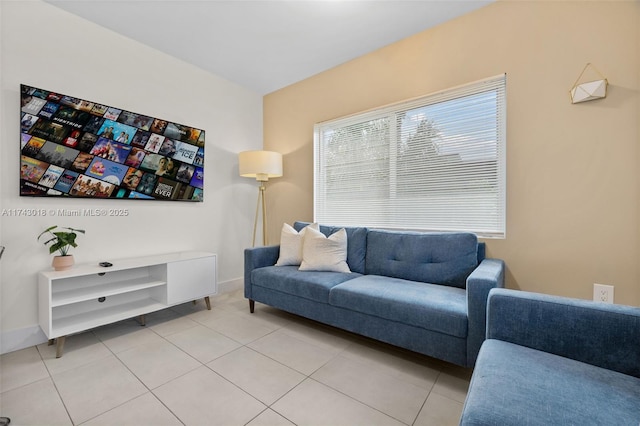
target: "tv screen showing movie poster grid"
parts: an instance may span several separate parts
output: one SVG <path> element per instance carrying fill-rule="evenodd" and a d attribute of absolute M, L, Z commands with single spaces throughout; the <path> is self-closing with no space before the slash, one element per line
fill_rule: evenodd
<path fill-rule="evenodd" d="M 86 197 L 93 198 L 173 200 L 180 201 L 203 201 L 203 177 L 205 131 L 168 121 L 21 84 L 21 137 L 20 196 Z"/>

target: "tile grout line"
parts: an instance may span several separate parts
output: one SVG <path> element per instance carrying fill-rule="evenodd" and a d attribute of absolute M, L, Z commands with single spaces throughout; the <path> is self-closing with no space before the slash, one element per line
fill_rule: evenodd
<path fill-rule="evenodd" d="M 39 356 L 42 363 L 47 371 L 50 380 L 53 385 L 57 395 L 61 402 L 64 408 L 69 420 L 72 425 L 75 425 L 75 423 L 63 398 L 50 370 L 45 361 L 40 350 L 36 344 L 35 348 Z"/>
<path fill-rule="evenodd" d="M 117 354 L 96 335 L 96 338 L 105 346 L 124 368 L 132 374 L 140 383 L 143 386 L 147 389 L 147 393 L 151 394 L 157 400 L 181 423 L 184 425 L 184 422 L 168 407 L 154 394 L 152 389 L 148 387 L 144 381 L 139 377 L 125 364 L 123 360 L 119 358 Z M 144 395 L 144 393 L 134 397 L 115 406 L 91 418 L 82 423 L 85 423 L 118 408 Z M 161 338 L 161 339 L 166 340 L 163 336 L 159 336 L 155 331 L 149 328 L 149 330 L 153 332 Z M 90 331 L 93 333 L 93 330 Z"/>
<path fill-rule="evenodd" d="M 442 371 L 438 369 L 438 373 L 427 393 L 426 397 L 416 415 L 413 420 L 410 424 L 411 426 L 415 425 L 415 424 L 419 417 L 421 412 L 425 408 L 426 404 L 434 389 L 438 380 L 442 373 Z"/>

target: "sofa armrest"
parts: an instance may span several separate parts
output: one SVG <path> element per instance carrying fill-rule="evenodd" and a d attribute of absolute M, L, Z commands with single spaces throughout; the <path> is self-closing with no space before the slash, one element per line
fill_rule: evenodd
<path fill-rule="evenodd" d="M 561 356 L 640 378 L 640 308 L 627 306 L 599 303 L 583 300 L 511 290 L 501 289 L 490 291 L 487 324 L 487 338 L 497 339 Z"/>
<path fill-rule="evenodd" d="M 499 259 L 484 259 L 475 270 L 471 273 L 466 282 L 468 322 L 467 353 L 467 366 L 472 367 L 475 363 L 478 353 L 486 335 L 486 320 L 487 298 L 491 289 L 504 287 L 505 265 L 503 261 Z"/>
<path fill-rule="evenodd" d="M 280 245 L 276 245 L 274 246 L 264 246 L 245 249 L 244 256 L 244 281 L 245 297 L 251 299 L 251 272 L 255 269 L 274 265 L 278 261 Z"/>

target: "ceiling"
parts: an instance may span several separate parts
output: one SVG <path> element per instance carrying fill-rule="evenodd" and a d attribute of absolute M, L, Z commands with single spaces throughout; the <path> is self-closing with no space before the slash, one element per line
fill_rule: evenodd
<path fill-rule="evenodd" d="M 201 0 L 44 0 L 53 5 L 217 75 L 263 95 L 299 81 L 486 5 L 495 0 L 415 0 L 411 1 L 393 0 L 360 1 L 356 0 L 289 1 Z"/>

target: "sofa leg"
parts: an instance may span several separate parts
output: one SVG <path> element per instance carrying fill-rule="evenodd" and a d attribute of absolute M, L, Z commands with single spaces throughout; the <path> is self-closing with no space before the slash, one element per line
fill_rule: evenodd
<path fill-rule="evenodd" d="M 255 305 L 255 301 L 251 299 L 249 299 L 249 303 L 250 313 L 254 313 Z"/>

